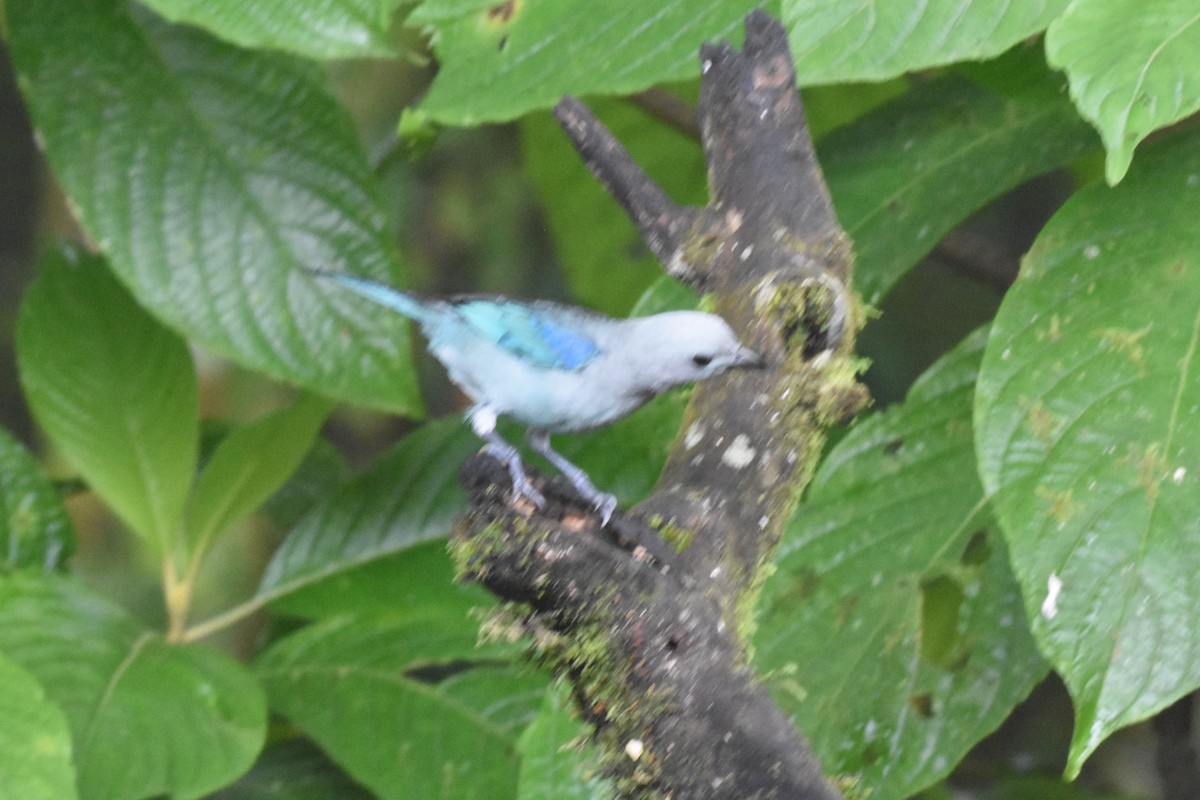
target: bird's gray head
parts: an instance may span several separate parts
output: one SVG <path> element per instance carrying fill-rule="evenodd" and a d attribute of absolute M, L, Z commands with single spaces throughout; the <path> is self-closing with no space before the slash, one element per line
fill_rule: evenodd
<path fill-rule="evenodd" d="M 738 367 L 764 367 L 765 361 L 759 354 L 743 345 L 726 322 L 720 316 L 694 311 L 675 311 L 642 318 L 630 358 L 644 365 L 653 390 L 660 391 L 675 386 L 702 380 Z"/>

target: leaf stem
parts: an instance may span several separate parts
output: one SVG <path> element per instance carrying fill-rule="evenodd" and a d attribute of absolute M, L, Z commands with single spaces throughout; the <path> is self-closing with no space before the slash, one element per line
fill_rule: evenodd
<path fill-rule="evenodd" d="M 186 627 L 187 616 L 190 610 L 194 586 L 194 581 L 187 578 L 180 581 L 173 560 L 169 557 L 165 557 L 163 569 L 163 585 L 164 601 L 168 617 L 167 641 L 172 642 L 180 641 Z"/>
<path fill-rule="evenodd" d="M 174 641 L 185 643 L 199 640 L 218 632 L 242 620 L 261 609 L 265 604 L 265 598 L 255 597 L 207 620 L 194 626 L 181 630 Z"/>

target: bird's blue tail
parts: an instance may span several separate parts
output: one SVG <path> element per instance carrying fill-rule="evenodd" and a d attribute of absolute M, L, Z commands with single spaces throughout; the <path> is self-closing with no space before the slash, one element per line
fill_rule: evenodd
<path fill-rule="evenodd" d="M 308 268 L 309 273 L 320 279 L 329 280 L 378 304 L 388 308 L 420 323 L 428 321 L 432 315 L 432 310 L 427 302 L 415 296 L 373 280 L 343 273 Z"/>

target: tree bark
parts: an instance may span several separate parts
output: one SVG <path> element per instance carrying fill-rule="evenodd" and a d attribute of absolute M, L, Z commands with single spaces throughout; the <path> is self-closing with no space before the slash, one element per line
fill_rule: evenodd
<path fill-rule="evenodd" d="M 618 512 L 605 528 L 560 478 L 539 479 L 550 502 L 542 510 L 510 506 L 507 470 L 482 454 L 468 461 L 461 474 L 473 507 L 456 528 L 454 546 L 460 569 L 503 599 L 519 603 L 541 656 L 572 680 L 580 707 L 594 727 L 621 795 L 630 798 L 835 800 L 841 796 L 825 778 L 807 743 L 757 679 L 746 657 L 757 593 L 783 530 L 821 452 L 826 429 L 850 418 L 866 401 L 851 348 L 862 316 L 847 288 L 852 260 L 850 244 L 838 224 L 810 142 L 784 30 L 765 13 L 755 12 L 746 19 L 746 40 L 740 53 L 726 44 L 703 47 L 700 123 L 713 199 L 703 208 L 679 207 L 639 169 L 624 149 L 579 101 L 566 97 L 554 111 L 589 167 L 633 219 L 647 244 L 671 274 L 705 292 L 746 343 L 768 356 L 772 369 L 732 373 L 697 386 L 662 477 L 651 497 L 628 512 Z M 678 553 L 666 541 L 689 543 Z"/>

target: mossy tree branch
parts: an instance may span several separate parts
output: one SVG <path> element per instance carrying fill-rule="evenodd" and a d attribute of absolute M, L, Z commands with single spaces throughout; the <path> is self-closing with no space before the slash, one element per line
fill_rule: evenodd
<path fill-rule="evenodd" d="M 660 190 L 581 103 L 567 97 L 555 112 L 590 168 L 625 209 L 668 271 L 708 294 L 713 308 L 773 363 L 769 370 L 730 374 L 697 387 L 662 476 L 653 495 L 630 512 L 618 514 L 605 529 L 557 478 L 543 482 L 551 502 L 541 511 L 508 505 L 507 471 L 483 455 L 469 461 L 462 474 L 474 504 L 455 532 L 455 551 L 461 571 L 503 598 L 522 603 L 542 656 L 573 681 L 581 708 L 593 723 L 624 797 L 833 799 L 839 796 L 824 778 L 806 743 L 757 681 L 747 662 L 746 647 L 756 592 L 788 519 L 819 458 L 826 429 L 849 418 L 866 401 L 851 350 L 861 315 L 847 289 L 852 257 L 813 154 L 784 32 L 766 13 L 750 14 L 742 52 L 725 45 L 704 46 L 700 121 L 713 199 L 703 208 L 679 207 Z M 677 554 L 663 543 L 660 533 L 684 531 L 688 546 Z"/>

